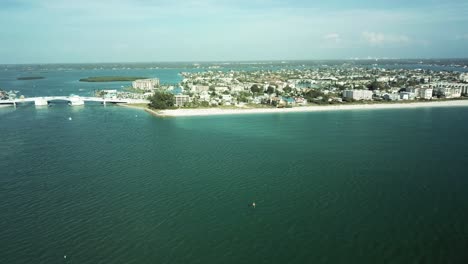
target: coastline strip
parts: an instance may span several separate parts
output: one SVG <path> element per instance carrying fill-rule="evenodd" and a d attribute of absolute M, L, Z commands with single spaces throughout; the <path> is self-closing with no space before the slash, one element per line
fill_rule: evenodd
<path fill-rule="evenodd" d="M 451 101 L 420 102 L 406 103 L 382 104 L 365 104 L 343 105 L 308 106 L 302 106 L 291 108 L 241 108 L 235 109 L 211 108 L 189 109 L 180 109 L 158 110 L 151 109 L 147 107 L 139 105 L 139 106 L 128 104 L 118 104 L 125 107 L 126 107 L 144 110 L 150 114 L 159 117 L 179 117 L 202 116 L 227 115 L 254 114 L 288 113 L 309 112 L 329 111 L 352 110 L 364 110 L 387 109 L 423 108 L 442 107 L 468 107 L 468 100 L 455 100 Z"/>
<path fill-rule="evenodd" d="M 401 103 L 389 104 L 369 104 L 347 105 L 337 105 L 315 106 L 306 106 L 290 108 L 271 108 L 225 109 L 216 108 L 196 109 L 179 109 L 163 110 L 156 112 L 151 110 L 154 115 L 161 116 L 181 117 L 184 116 L 199 116 L 222 115 L 253 114 L 282 113 L 307 112 L 327 111 L 348 110 L 360 110 L 383 109 L 394 109 L 413 108 L 436 107 L 468 107 L 468 100 L 456 100 L 452 101 L 430 102 Z"/>

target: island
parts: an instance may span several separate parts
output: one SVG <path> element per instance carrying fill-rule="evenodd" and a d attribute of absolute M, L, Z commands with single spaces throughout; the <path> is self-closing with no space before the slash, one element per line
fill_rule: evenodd
<path fill-rule="evenodd" d="M 18 77 L 17 80 L 34 80 L 41 79 L 45 79 L 45 77 L 41 76 L 29 76 L 25 77 Z"/>
<path fill-rule="evenodd" d="M 111 82 L 134 81 L 140 79 L 145 79 L 148 77 L 142 77 L 122 76 L 99 76 L 97 77 L 90 77 L 79 79 L 80 82 Z"/>
<path fill-rule="evenodd" d="M 150 103 L 146 106 L 132 106 L 143 108 L 147 111 L 158 116 L 187 116 L 256 113 L 276 113 L 363 109 L 392 109 L 396 108 L 468 106 L 468 73 L 448 71 L 439 71 L 415 69 L 382 69 L 378 68 L 337 66 L 339 67 L 297 68 L 284 67 L 276 70 L 222 71 L 181 72 L 184 78 L 180 83 L 169 85 L 165 84 L 140 86 L 135 83 L 133 89 L 141 89 L 145 97 Z"/>

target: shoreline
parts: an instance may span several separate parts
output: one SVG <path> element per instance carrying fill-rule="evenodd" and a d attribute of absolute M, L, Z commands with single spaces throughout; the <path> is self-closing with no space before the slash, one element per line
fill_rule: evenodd
<path fill-rule="evenodd" d="M 141 105 L 123 104 L 117 104 L 118 106 L 135 109 L 143 110 L 148 113 L 152 115 L 157 117 L 161 117 L 161 115 L 160 111 L 154 110 L 149 108 L 145 105 Z"/>
<path fill-rule="evenodd" d="M 343 105 L 308 106 L 303 106 L 291 108 L 250 108 L 228 109 L 215 108 L 193 109 L 175 109 L 155 111 L 150 109 L 144 109 L 147 111 L 158 117 L 178 117 L 201 116 L 224 115 L 253 114 L 284 113 L 314 112 L 327 111 L 354 110 L 392 109 L 417 108 L 432 107 L 468 107 L 468 100 L 454 100 L 452 101 L 448 101 L 416 102 L 412 103 L 376 104 L 365 104 Z"/>
<path fill-rule="evenodd" d="M 365 110 L 388 109 L 422 108 L 443 107 L 468 107 L 468 100 L 452 100 L 450 101 L 438 101 L 422 102 L 400 103 L 363 104 L 341 105 L 305 106 L 297 106 L 293 108 L 210 108 L 175 109 L 161 110 L 157 110 L 151 109 L 144 105 L 119 104 L 119 106 L 130 108 L 143 110 L 152 115 L 158 117 L 180 117 L 203 116 L 228 115 L 257 114 L 291 113 L 310 112 L 336 111 L 345 110 Z"/>

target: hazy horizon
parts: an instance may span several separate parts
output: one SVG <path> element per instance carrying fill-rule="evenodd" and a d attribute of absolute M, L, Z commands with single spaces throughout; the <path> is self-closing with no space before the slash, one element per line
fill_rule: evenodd
<path fill-rule="evenodd" d="M 136 1 L 124 0 L 95 2 L 88 0 L 73 3 L 61 0 L 36 1 L 32 0 L 8 0 L 0 2 L 0 44 L 0 64 L 87 63 L 113 63 L 192 62 L 341 60 L 372 57 L 401 59 L 468 58 L 468 31 L 465 26 L 468 22 L 468 3 L 460 0 L 444 1 L 383 1 L 375 2 L 367 0 L 342 1 L 334 0 L 323 3 L 313 3 L 297 0 L 284 1 L 270 0 L 237 1 L 233 3 L 225 0 L 171 1 Z"/>
<path fill-rule="evenodd" d="M 119 61 L 85 62 L 38 62 L 16 63 L 0 63 L 0 65 L 40 65 L 83 64 L 159 64 L 176 64 L 180 63 L 201 64 L 258 64 L 279 63 L 283 63 L 287 64 L 290 63 L 313 62 L 362 62 L 395 61 L 411 63 L 434 61 L 442 62 L 464 61 L 468 62 L 468 58 L 461 57 L 459 58 L 365 58 L 343 59 L 285 59 L 263 60 L 214 60 L 170 61 Z"/>

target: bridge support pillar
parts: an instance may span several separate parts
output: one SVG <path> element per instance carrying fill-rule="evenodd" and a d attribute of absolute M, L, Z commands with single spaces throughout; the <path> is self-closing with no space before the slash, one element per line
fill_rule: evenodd
<path fill-rule="evenodd" d="M 69 101 L 69 105 L 74 106 L 79 106 L 84 105 L 84 100 L 76 98 L 73 98 L 73 99 Z"/>
<path fill-rule="evenodd" d="M 46 99 L 42 98 L 36 98 L 34 101 L 35 105 L 38 106 L 44 106 L 48 105 L 48 101 Z"/>

